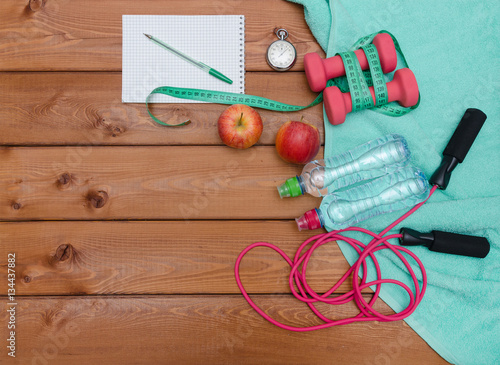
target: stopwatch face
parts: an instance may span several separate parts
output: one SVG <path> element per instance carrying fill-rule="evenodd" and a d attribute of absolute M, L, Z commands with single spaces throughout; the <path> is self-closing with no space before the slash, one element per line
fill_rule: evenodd
<path fill-rule="evenodd" d="M 282 40 L 277 40 L 270 45 L 267 52 L 267 60 L 270 66 L 274 69 L 280 71 L 285 71 L 291 68 L 294 64 L 297 56 L 295 48 L 290 42 Z"/>

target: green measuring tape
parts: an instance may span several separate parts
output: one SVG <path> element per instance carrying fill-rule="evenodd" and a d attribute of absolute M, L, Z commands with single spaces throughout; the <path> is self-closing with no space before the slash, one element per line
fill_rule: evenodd
<path fill-rule="evenodd" d="M 347 80 L 349 89 L 351 93 L 352 106 L 352 110 L 356 111 L 373 107 L 374 105 L 367 81 L 364 76 L 359 63 L 353 51 L 347 52 L 339 53 L 343 61 Z M 375 46 L 371 44 L 372 45 L 362 46 L 368 60 L 371 73 L 372 81 L 373 82 L 381 81 L 384 86 L 382 92 L 376 93 L 376 101 L 375 105 L 379 105 L 383 102 L 387 103 L 388 96 L 379 59 L 377 50 Z"/>
<path fill-rule="evenodd" d="M 396 103 L 387 104 L 387 89 L 376 47 L 370 44 L 375 36 L 380 33 L 387 33 L 392 37 L 397 51 L 401 56 L 404 68 L 408 66 L 398 42 L 392 34 L 386 31 L 382 31 L 360 38 L 351 48 L 349 52 L 338 53 L 342 58 L 346 72 L 346 76 L 330 80 L 326 86 L 336 85 L 343 92 L 351 92 L 353 111 L 369 108 L 375 111 L 392 116 L 401 116 L 416 108 L 421 100 L 414 106 L 410 108 L 403 107 Z M 163 122 L 154 116 L 149 109 L 149 98 L 155 94 L 162 94 L 178 98 L 221 104 L 243 104 L 253 107 L 275 111 L 288 112 L 302 110 L 317 105 L 323 101 L 322 91 L 310 105 L 300 106 L 287 104 L 262 97 L 251 95 L 200 89 L 184 88 L 164 86 L 156 88 L 146 97 L 146 105 L 148 113 L 155 122 L 167 126 L 180 126 L 189 124 L 190 120 L 174 125 Z M 370 67 L 369 71 L 362 71 L 356 56 L 353 51 L 360 48 L 364 50 Z M 368 86 L 374 86 L 376 101 L 374 105 Z"/>
<path fill-rule="evenodd" d="M 196 100 L 200 101 L 223 104 L 244 104 L 253 107 L 276 111 L 299 111 L 317 105 L 323 101 L 323 96 L 321 92 L 313 102 L 306 106 L 299 106 L 286 104 L 262 97 L 250 95 L 226 92 L 207 90 L 186 88 L 170 87 L 167 86 L 154 89 L 147 97 L 146 102 L 149 114 L 157 123 L 168 126 L 179 126 L 189 124 L 189 120 L 179 124 L 175 125 L 166 124 L 158 119 L 149 111 L 148 102 L 149 97 L 154 94 L 162 94 L 182 99 Z"/>

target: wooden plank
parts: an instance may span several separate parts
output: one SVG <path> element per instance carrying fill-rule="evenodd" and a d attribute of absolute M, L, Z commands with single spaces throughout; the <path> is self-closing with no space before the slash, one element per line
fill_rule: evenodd
<path fill-rule="evenodd" d="M 218 104 L 156 104 L 150 109 L 162 120 L 174 124 L 190 119 L 192 123 L 187 126 L 172 128 L 160 126 L 151 119 L 144 104 L 121 103 L 121 73 L 62 72 L 52 73 L 37 72 L 33 73 L 16 73 L 0 73 L 0 130 L 0 144 L 15 145 L 154 145 L 222 145 L 217 130 L 217 121 L 220 114 L 227 106 Z M 307 105 L 317 96 L 310 91 L 303 72 L 274 73 L 251 72 L 246 74 L 246 93 L 298 105 Z M 291 120 L 300 120 L 301 116 L 308 122 L 318 127 L 324 141 L 322 104 L 301 112 L 287 113 L 273 112 L 259 109 L 265 126 L 259 145 L 273 145 L 277 131 L 284 121 Z"/>
<path fill-rule="evenodd" d="M 16 321 L 17 350 L 15 359 L 10 357 L 9 364 L 96 364 L 100 363 L 117 364 L 281 364 L 286 363 L 317 364 L 333 358 L 335 363 L 368 364 L 390 363 L 419 364 L 447 364 L 437 354 L 402 321 L 389 323 L 359 323 L 307 333 L 295 333 L 283 330 L 268 323 L 252 310 L 241 296 L 224 296 L 79 297 L 18 298 Z M 259 296 L 256 301 L 264 310 L 277 319 L 296 326 L 304 326 L 318 323 L 307 307 L 286 295 Z M 335 308 L 327 308 L 326 315 L 337 318 L 352 316 L 357 311 L 351 304 Z M 380 302 L 374 307 L 384 313 L 391 313 L 386 305 Z M 7 323 L 7 314 L 2 310 L 0 317 L 1 323 Z M 2 338 L 7 338 L 7 326 L 1 326 Z"/>
<path fill-rule="evenodd" d="M 308 196 L 281 200 L 275 187 L 300 172 L 303 166 L 289 164 L 281 160 L 274 147 L 253 147 L 244 151 L 226 147 L 105 147 L 87 146 L 61 148 L 57 147 L 35 148 L 3 147 L 0 151 L 0 220 L 61 220 L 138 219 L 293 219 L 320 204 L 320 199 Z"/>
<path fill-rule="evenodd" d="M 273 32 L 274 27 L 284 27 L 290 32 L 290 40 L 296 45 L 299 60 L 293 70 L 304 70 L 302 61 L 304 53 L 317 51 L 323 54 L 304 20 L 303 9 L 300 5 L 280 0 L 255 0 L 250 2 L 242 0 L 227 0 L 205 1 L 201 7 L 198 0 L 170 0 L 166 3 L 153 0 L 134 1 L 130 0 L 112 0 L 104 2 L 97 0 L 78 1 L 62 0 L 33 0 L 29 1 L 2 0 L 0 6 L 0 71 L 53 71 L 57 70 L 120 71 L 122 63 L 121 57 L 122 39 L 122 14 L 197 15 L 243 14 L 246 18 L 245 62 L 247 71 L 271 71 L 265 60 L 265 53 L 270 43 L 277 39 Z"/>
<path fill-rule="evenodd" d="M 300 244 L 311 236 L 311 232 L 298 232 L 294 221 L 267 222 L 263 221 L 195 221 L 191 222 L 168 221 L 164 222 L 46 222 L 0 223 L 0 257 L 6 257 L 12 252 L 16 253 L 17 295 L 117 294 L 163 294 L 240 293 L 234 278 L 234 267 L 237 256 L 251 243 L 262 241 L 275 244 L 293 258 Z M 251 293 L 290 293 L 288 282 L 290 267 L 279 254 L 267 248 L 257 248 L 247 254 L 241 265 L 240 272 L 246 290 Z M 348 270 L 349 266 L 336 243 L 332 242 L 316 250 L 307 270 L 309 283 L 317 292 L 325 292 Z M 0 279 L 7 283 L 7 268 L 5 260 L 0 266 Z M 353 288 L 349 282 L 339 287 L 338 294 Z M 7 295 L 7 285 L 0 288 L 0 295 Z"/>

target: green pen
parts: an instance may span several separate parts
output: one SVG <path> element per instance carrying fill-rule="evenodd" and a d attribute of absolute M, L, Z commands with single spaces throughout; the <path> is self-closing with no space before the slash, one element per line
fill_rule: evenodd
<path fill-rule="evenodd" d="M 232 84 L 233 81 L 218 71 L 205 64 L 201 62 L 197 61 L 183 53 L 177 50 L 171 46 L 148 34 L 143 34 L 148 38 L 155 43 L 160 46 L 171 52 L 181 58 L 189 62 L 194 65 L 213 76 L 227 83 Z"/>

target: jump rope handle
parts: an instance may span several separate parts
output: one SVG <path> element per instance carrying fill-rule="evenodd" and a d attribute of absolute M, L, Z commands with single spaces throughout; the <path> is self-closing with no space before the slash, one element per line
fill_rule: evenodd
<path fill-rule="evenodd" d="M 476 138 L 486 119 L 486 115 L 480 109 L 469 108 L 466 111 L 443 153 L 443 158 L 441 164 L 429 180 L 430 184 L 435 185 L 440 189 L 445 190 L 449 182 L 453 170 L 460 163 L 462 163 Z M 460 255 L 480 258 L 484 258 L 489 253 L 490 245 L 486 238 L 439 231 L 433 231 L 430 233 L 421 233 L 415 230 L 407 228 L 402 228 L 400 232 L 402 236 L 399 243 L 404 246 L 415 246 L 422 245 L 428 247 L 431 251 Z"/>
<path fill-rule="evenodd" d="M 479 258 L 484 258 L 489 253 L 490 245 L 487 239 L 483 237 L 465 235 L 439 231 L 433 231 L 430 233 L 421 233 L 415 230 L 407 228 L 403 228 L 399 231 L 402 236 L 400 239 L 400 244 L 404 246 L 426 246 L 432 251 L 451 254 L 467 256 Z"/>
<path fill-rule="evenodd" d="M 485 113 L 478 109 L 470 108 L 466 110 L 466 111 L 460 122 L 443 153 L 443 158 L 441 164 L 429 180 L 430 184 L 437 185 L 439 189 L 445 190 L 449 182 L 453 169 L 460 163 L 462 163 L 473 143 L 484 123 L 487 117 Z"/>

